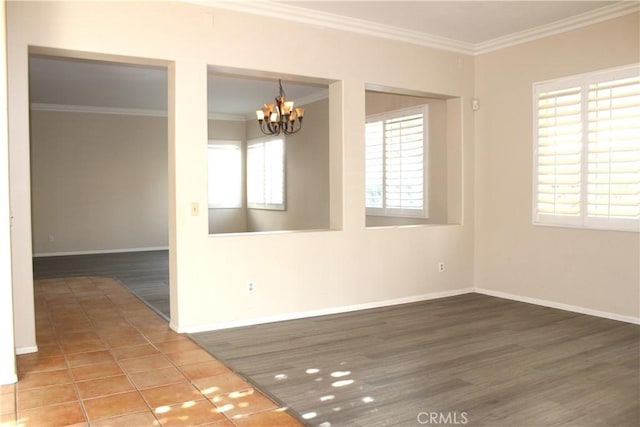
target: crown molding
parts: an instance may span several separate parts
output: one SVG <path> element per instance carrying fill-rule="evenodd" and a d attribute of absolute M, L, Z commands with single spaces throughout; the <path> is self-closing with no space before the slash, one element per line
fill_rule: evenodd
<path fill-rule="evenodd" d="M 231 121 L 242 121 L 242 122 L 246 121 L 245 115 L 233 114 L 211 113 L 208 114 L 208 119 L 210 120 Z"/>
<path fill-rule="evenodd" d="M 474 44 L 428 34 L 364 20 L 342 16 L 320 11 L 307 9 L 299 6 L 287 5 L 287 14 L 282 14 L 282 5 L 267 0 L 259 1 L 206 0 L 186 0 L 187 2 L 244 13 L 264 16 L 301 23 L 318 27 L 336 29 L 381 38 L 399 41 L 429 47 L 467 54 L 474 54 Z"/>
<path fill-rule="evenodd" d="M 457 40 L 372 22 L 304 8 L 297 6 L 287 5 L 287 14 L 282 14 L 282 5 L 267 0 L 259 1 L 219 0 L 182 0 L 188 2 L 228 10 L 286 20 L 326 28 L 334 29 L 423 46 L 471 55 L 478 55 L 513 46 L 590 25 L 640 11 L 640 2 L 632 0 L 623 1 L 588 12 L 548 24 L 479 43 L 464 42 Z"/>
<path fill-rule="evenodd" d="M 624 1 L 610 5 L 568 18 L 557 21 L 551 23 L 490 40 L 475 45 L 475 55 L 487 53 L 509 47 L 577 29 L 640 11 L 640 2 L 636 1 Z"/>
<path fill-rule="evenodd" d="M 31 110 L 38 111 L 50 111 L 59 112 L 82 113 L 103 114 L 122 115 L 141 116 L 156 117 L 167 117 L 167 111 L 146 109 L 126 108 L 98 107 L 93 106 L 71 105 L 58 104 L 38 103 L 31 103 Z"/>

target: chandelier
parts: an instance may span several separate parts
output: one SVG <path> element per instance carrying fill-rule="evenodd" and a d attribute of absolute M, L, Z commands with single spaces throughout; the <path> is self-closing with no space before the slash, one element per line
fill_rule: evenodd
<path fill-rule="evenodd" d="M 281 80 L 278 80 L 279 84 L 279 94 L 275 99 L 275 103 L 265 103 L 261 110 L 255 110 L 261 131 L 267 135 L 278 135 L 282 133 L 289 135 L 296 133 L 301 129 L 304 112 L 304 108 L 294 108 L 294 101 L 286 101 L 285 93 L 282 86 Z"/>

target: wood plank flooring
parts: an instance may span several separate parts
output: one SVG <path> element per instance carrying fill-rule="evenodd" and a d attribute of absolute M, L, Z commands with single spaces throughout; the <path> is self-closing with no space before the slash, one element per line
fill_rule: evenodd
<path fill-rule="evenodd" d="M 476 294 L 379 309 L 196 334 L 193 338 L 276 400 L 291 408 L 313 426 L 406 426 L 429 425 L 516 426 L 640 426 L 640 326 Z M 35 278 L 95 275 L 115 277 L 147 303 L 169 318 L 168 251 L 42 258 L 34 259 Z"/>
<path fill-rule="evenodd" d="M 44 257 L 33 258 L 34 279 L 89 276 L 115 277 L 154 310 L 167 319 L 170 317 L 169 302 L 169 285 L 168 254 L 167 250 L 153 251 L 99 254 L 66 256 Z"/>
<path fill-rule="evenodd" d="M 215 355 L 295 411 L 312 426 L 396 426 L 428 424 L 463 424 L 478 426 L 640 426 L 640 326 L 476 294 L 469 294 L 444 299 L 372 310 L 196 334 L 192 337 Z"/>

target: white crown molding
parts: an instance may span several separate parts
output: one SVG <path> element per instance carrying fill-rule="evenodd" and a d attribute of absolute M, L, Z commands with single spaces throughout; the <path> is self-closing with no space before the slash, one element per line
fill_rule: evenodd
<path fill-rule="evenodd" d="M 128 108 L 97 107 L 93 106 L 72 105 L 58 104 L 36 103 L 31 103 L 31 109 L 35 111 L 48 111 L 59 112 L 82 113 L 103 114 L 126 115 L 140 116 L 159 117 L 167 117 L 167 111 L 159 110 Z"/>
<path fill-rule="evenodd" d="M 319 91 L 301 98 L 295 99 L 295 104 L 299 106 L 303 106 L 329 98 L 329 93 L 328 89 L 323 89 Z"/>
<path fill-rule="evenodd" d="M 481 43 L 475 45 L 475 54 L 477 55 L 486 53 L 517 45 L 584 27 L 640 11 L 640 2 L 634 1 L 624 1 L 578 15 L 551 23 L 497 38 Z"/>
<path fill-rule="evenodd" d="M 210 120 L 231 121 L 242 121 L 242 122 L 246 121 L 246 117 L 244 115 L 234 114 L 209 113 L 208 115 L 208 119 Z"/>
<path fill-rule="evenodd" d="M 282 5 L 269 1 L 199 0 L 186 0 L 187 2 L 244 13 L 259 15 L 301 23 L 320 27 L 340 30 L 393 40 L 466 54 L 474 54 L 474 44 L 452 39 L 387 25 L 338 15 L 291 5 L 286 6 L 286 14 L 282 13 Z"/>
<path fill-rule="evenodd" d="M 340 30 L 393 40 L 470 55 L 478 55 L 528 42 L 597 23 L 636 12 L 640 10 L 640 4 L 636 1 L 624 1 L 548 24 L 479 43 L 471 43 L 391 26 L 314 10 L 306 9 L 302 7 L 287 5 L 287 14 L 282 14 L 282 5 L 267 0 L 259 1 L 209 0 L 182 0 L 187 2 L 244 13 L 259 15 L 311 25 Z"/>

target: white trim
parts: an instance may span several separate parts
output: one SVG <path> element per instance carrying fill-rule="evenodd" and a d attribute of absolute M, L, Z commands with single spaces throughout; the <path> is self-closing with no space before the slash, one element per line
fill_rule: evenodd
<path fill-rule="evenodd" d="M 16 374 L 12 374 L 7 377 L 4 377 L 0 378 L 0 385 L 9 385 L 14 384 L 18 382 L 18 378 Z"/>
<path fill-rule="evenodd" d="M 475 292 L 480 294 L 537 305 L 588 315 L 615 320 L 635 324 L 640 324 L 640 317 L 629 316 L 581 307 L 552 301 L 529 297 L 508 293 L 480 288 L 476 288 Z"/>
<path fill-rule="evenodd" d="M 640 4 L 635 1 L 622 1 L 598 9 L 526 30 L 478 43 L 466 42 L 358 19 L 286 4 L 287 14 L 282 14 L 282 5 L 271 1 L 253 1 L 249 2 L 228 0 L 184 0 L 182 1 L 238 12 L 264 16 L 360 34 L 471 55 L 478 55 L 528 42 L 584 27 L 640 11 Z"/>
<path fill-rule="evenodd" d="M 125 108 L 103 107 L 76 105 L 55 104 L 41 103 L 31 103 L 30 108 L 34 111 L 48 111 L 59 112 L 78 113 L 101 114 L 126 115 L 156 117 L 167 117 L 167 111 L 163 110 L 140 109 L 134 108 Z"/>
<path fill-rule="evenodd" d="M 205 325 L 200 325 L 185 327 L 179 327 L 175 324 L 170 327 L 180 333 L 194 333 L 217 330 L 283 321 L 328 315 L 378 308 L 410 303 L 455 296 L 474 292 L 474 288 L 462 288 L 454 290 L 436 292 L 413 296 L 373 302 L 346 306 L 335 307 L 299 312 L 288 313 L 276 315 L 229 321 Z"/>
<path fill-rule="evenodd" d="M 214 113 L 210 113 L 208 114 L 208 118 L 209 120 L 232 121 L 239 121 L 244 122 L 248 120 L 248 116 L 241 115 L 237 114 L 228 114 Z M 252 115 L 255 116 L 255 112 L 253 112 Z"/>
<path fill-rule="evenodd" d="M 56 252 L 34 253 L 32 257 L 50 257 L 57 256 L 80 255 L 102 254 L 115 253 L 140 252 L 163 250 L 167 250 L 170 248 L 167 246 L 162 246 L 158 247 L 143 247 L 135 248 L 115 249 L 93 250 L 78 251 L 60 252 Z"/>
<path fill-rule="evenodd" d="M 466 54 L 474 54 L 474 44 L 448 38 L 373 22 L 300 7 L 289 4 L 286 5 L 286 14 L 282 14 L 282 5 L 271 1 L 252 1 L 248 2 L 228 0 L 182 0 L 188 2 L 216 8 L 286 20 L 309 25 L 340 30 L 424 46 Z"/>
<path fill-rule="evenodd" d="M 482 54 L 529 42 L 591 25 L 640 11 L 640 3 L 633 1 L 621 1 L 605 7 L 597 9 L 547 24 L 493 39 L 480 43 L 474 45 L 474 53 L 477 55 Z"/>
<path fill-rule="evenodd" d="M 15 351 L 16 355 L 20 355 L 34 353 L 38 351 L 38 349 L 37 345 L 35 346 L 21 347 L 17 347 Z"/>

